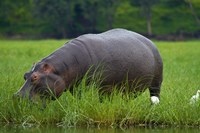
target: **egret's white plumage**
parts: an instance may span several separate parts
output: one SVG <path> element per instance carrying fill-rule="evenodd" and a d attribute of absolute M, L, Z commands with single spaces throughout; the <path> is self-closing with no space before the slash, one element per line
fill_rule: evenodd
<path fill-rule="evenodd" d="M 196 94 L 192 96 L 190 100 L 190 104 L 196 103 L 199 99 L 200 97 L 200 90 L 198 90 Z"/>
<path fill-rule="evenodd" d="M 151 103 L 154 105 L 158 104 L 160 102 L 159 98 L 155 96 L 151 96 Z"/>

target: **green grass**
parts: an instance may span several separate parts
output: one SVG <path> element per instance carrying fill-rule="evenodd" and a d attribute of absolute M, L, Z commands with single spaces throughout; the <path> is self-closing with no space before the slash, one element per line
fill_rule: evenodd
<path fill-rule="evenodd" d="M 0 43 L 0 116 L 0 122 L 5 123 L 14 123 L 21 124 L 24 126 L 29 126 L 47 124 L 52 124 L 60 126 L 76 126 L 80 125 L 95 126 L 119 126 L 140 125 L 152 124 L 153 125 L 183 125 L 200 126 L 200 101 L 193 105 L 189 105 L 189 100 L 196 92 L 200 87 L 200 63 L 199 59 L 200 51 L 200 41 L 172 42 L 155 42 L 158 47 L 163 59 L 164 65 L 164 79 L 161 92 L 161 104 L 154 106 L 150 106 L 149 94 L 148 90 L 146 91 L 136 99 L 132 98 L 122 98 L 121 94 L 115 92 L 112 96 L 112 102 L 105 96 L 103 103 L 99 102 L 98 94 L 96 88 L 98 88 L 96 84 L 92 82 L 89 86 L 85 86 L 84 81 L 78 86 L 75 88 L 80 88 L 84 90 L 82 93 L 82 97 L 80 100 L 77 96 L 73 96 L 68 92 L 64 93 L 57 101 L 52 101 L 45 110 L 41 110 L 38 106 L 33 106 L 25 101 L 18 102 L 12 100 L 12 94 L 20 88 L 24 82 L 23 77 L 24 72 L 30 70 L 32 63 L 38 61 L 52 52 L 64 44 L 65 40 L 51 40 L 29 41 L 17 41 L 1 40 Z"/>

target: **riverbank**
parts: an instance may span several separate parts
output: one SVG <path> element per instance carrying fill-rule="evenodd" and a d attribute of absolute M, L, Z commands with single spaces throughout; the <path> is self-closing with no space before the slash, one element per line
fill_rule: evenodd
<path fill-rule="evenodd" d="M 199 59 L 200 51 L 200 41 L 172 42 L 163 42 L 155 41 L 163 59 L 164 65 L 164 79 L 161 92 L 161 104 L 151 107 L 148 90 L 137 98 L 135 99 L 131 96 L 126 98 L 122 98 L 121 94 L 116 92 L 112 96 L 112 102 L 105 96 L 103 102 L 100 102 L 98 94 L 96 90 L 97 87 L 95 83 L 86 87 L 84 81 L 76 88 L 89 88 L 82 92 L 82 97 L 81 99 L 71 95 L 69 92 L 64 93 L 59 99 L 48 104 L 47 108 L 43 110 L 37 106 L 33 106 L 24 101 L 20 102 L 14 101 L 12 99 L 12 94 L 18 90 L 23 85 L 23 73 L 30 70 L 32 63 L 38 61 L 52 52 L 63 44 L 67 40 L 51 40 L 29 41 L 25 40 L 23 41 L 17 40 L 19 41 L 0 40 L 0 92 L 0 122 L 7 123 L 15 123 L 25 125 L 32 125 L 53 124 L 59 126 L 76 126 L 80 125 L 93 126 L 124 126 L 145 124 L 160 125 L 183 125 L 200 126 L 200 101 L 193 105 L 189 105 L 189 100 L 196 92 L 200 87 L 200 63 Z"/>

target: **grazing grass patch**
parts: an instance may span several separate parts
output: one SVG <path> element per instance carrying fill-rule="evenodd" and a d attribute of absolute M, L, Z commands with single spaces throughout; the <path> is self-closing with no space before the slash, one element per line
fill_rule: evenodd
<path fill-rule="evenodd" d="M 148 90 L 135 99 L 131 96 L 126 98 L 116 91 L 109 97 L 103 97 L 103 102 L 99 102 L 99 96 L 97 90 L 100 87 L 94 82 L 87 86 L 85 84 L 85 80 L 75 87 L 77 90 L 82 88 L 82 93 L 81 98 L 77 95 L 72 96 L 68 91 L 62 95 L 59 99 L 48 104 L 47 108 L 43 110 L 38 106 L 32 105 L 26 101 L 18 101 L 12 100 L 12 95 L 24 84 L 23 77 L 24 72 L 30 70 L 32 63 L 36 62 L 49 54 L 64 44 L 65 40 L 51 40 L 29 41 L 18 41 L 0 40 L 0 93 L 0 122 L 5 123 L 14 123 L 21 124 L 24 126 L 29 126 L 45 124 L 52 124 L 60 126 L 77 126 L 81 125 L 94 126 L 122 126 L 150 124 L 157 125 L 185 125 L 200 126 L 200 101 L 193 105 L 189 105 L 189 100 L 196 92 L 200 87 L 200 63 L 199 59 L 200 51 L 200 41 L 172 42 L 155 42 L 162 56 L 164 64 L 164 79 L 161 92 L 161 104 L 154 106 L 150 105 L 149 93 Z"/>

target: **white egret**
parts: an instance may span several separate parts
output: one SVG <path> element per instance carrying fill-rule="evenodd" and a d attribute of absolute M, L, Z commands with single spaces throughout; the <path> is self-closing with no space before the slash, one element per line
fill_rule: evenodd
<path fill-rule="evenodd" d="M 192 104 L 196 103 L 199 99 L 200 95 L 200 90 L 198 90 L 196 94 L 192 96 L 190 100 L 190 104 Z"/>
<path fill-rule="evenodd" d="M 158 104 L 160 101 L 158 97 L 156 96 L 151 96 L 151 103 L 154 105 Z"/>

